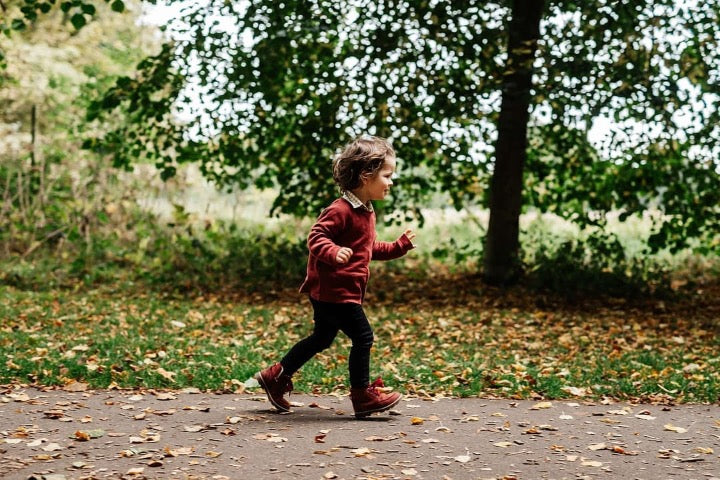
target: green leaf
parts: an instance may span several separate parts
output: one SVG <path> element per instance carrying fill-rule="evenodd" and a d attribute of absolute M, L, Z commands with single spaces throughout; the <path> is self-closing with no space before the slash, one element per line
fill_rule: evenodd
<path fill-rule="evenodd" d="M 21 19 L 13 19 L 11 26 L 12 29 L 16 31 L 20 31 L 25 30 L 26 26 L 25 22 Z"/>
<path fill-rule="evenodd" d="M 82 8 L 83 13 L 93 16 L 96 13 L 96 9 L 94 5 L 90 4 L 84 4 L 83 3 Z"/>
<path fill-rule="evenodd" d="M 111 9 L 116 12 L 120 13 L 124 11 L 125 10 L 125 6 L 123 1 L 121 0 L 115 0 L 111 5 Z"/>
<path fill-rule="evenodd" d="M 74 27 L 78 30 L 85 26 L 87 22 L 83 14 L 79 13 L 73 15 L 70 19 L 70 21 Z"/>

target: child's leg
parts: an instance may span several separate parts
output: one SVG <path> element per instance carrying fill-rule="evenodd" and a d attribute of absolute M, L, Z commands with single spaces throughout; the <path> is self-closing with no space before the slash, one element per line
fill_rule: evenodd
<path fill-rule="evenodd" d="M 349 358 L 349 369 L 351 388 L 363 388 L 369 386 L 370 354 L 374 341 L 374 334 L 361 305 L 357 304 L 343 304 L 342 318 L 339 322 L 339 327 L 352 341 L 352 345 Z"/>
<path fill-rule="evenodd" d="M 327 307 L 334 304 L 312 301 L 314 312 L 314 328 L 313 333 L 293 346 L 280 362 L 286 374 L 291 376 L 316 354 L 328 348 L 332 343 L 338 332 L 338 328 L 331 309 Z"/>

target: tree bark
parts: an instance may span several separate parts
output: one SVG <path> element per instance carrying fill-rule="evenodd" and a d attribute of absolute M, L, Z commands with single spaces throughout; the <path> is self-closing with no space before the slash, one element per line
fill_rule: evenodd
<path fill-rule="evenodd" d="M 521 269 L 519 258 L 519 219 L 522 203 L 522 189 L 523 171 L 526 158 L 527 134 L 532 83 L 533 66 L 545 0 L 514 0 L 509 27 L 507 63 L 503 75 L 501 108 L 498 123 L 498 135 L 495 151 L 495 163 L 490 189 L 490 216 L 484 254 L 484 280 L 491 285 L 504 285 L 513 283 L 518 279 Z"/>

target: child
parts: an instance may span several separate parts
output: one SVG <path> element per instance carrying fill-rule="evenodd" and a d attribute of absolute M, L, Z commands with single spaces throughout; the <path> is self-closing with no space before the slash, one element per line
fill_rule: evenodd
<path fill-rule="evenodd" d="M 291 376 L 316 354 L 330 346 L 340 329 L 353 341 L 349 357 L 350 395 L 356 418 L 361 418 L 390 409 L 398 403 L 402 396 L 398 393 L 385 394 L 379 389 L 384 386 L 380 378 L 370 385 L 369 378 L 370 351 L 374 340 L 373 331 L 364 313 L 362 305 L 369 276 L 369 260 L 387 260 L 401 257 L 413 248 L 414 233 L 409 229 L 394 242 L 376 241 L 375 218 L 372 201 L 384 199 L 389 192 L 396 165 L 395 152 L 388 141 L 381 138 L 363 136 L 348 144 L 334 160 L 333 177 L 343 194 L 323 211 L 311 229 L 308 238 L 309 257 L 306 278 L 299 290 L 309 295 L 314 311 L 314 331 L 310 336 L 300 341 L 276 364 L 258 373 L 256 378 L 273 406 L 284 413 L 290 411 L 290 404 L 283 396 L 292 390 Z"/>

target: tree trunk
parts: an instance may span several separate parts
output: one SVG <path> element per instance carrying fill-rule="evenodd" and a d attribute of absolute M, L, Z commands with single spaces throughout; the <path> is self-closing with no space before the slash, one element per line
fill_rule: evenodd
<path fill-rule="evenodd" d="M 487 283 L 495 285 L 505 285 L 516 281 L 520 273 L 519 248 L 519 219 L 522 203 L 522 184 L 524 163 L 526 159 L 527 131 L 532 82 L 533 64 L 544 6 L 544 0 L 514 0 L 512 8 L 512 17 L 509 24 L 508 55 L 506 67 L 503 76 L 501 109 L 498 122 L 498 136 L 495 151 L 496 158 L 490 189 L 490 215 L 484 255 L 484 278 Z"/>

